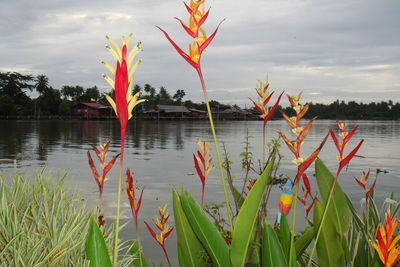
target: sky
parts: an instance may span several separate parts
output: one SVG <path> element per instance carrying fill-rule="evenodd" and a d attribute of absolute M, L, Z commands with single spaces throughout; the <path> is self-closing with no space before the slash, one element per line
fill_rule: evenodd
<path fill-rule="evenodd" d="M 248 0 L 244 1 L 224 0 L 209 0 L 205 4 L 212 9 L 203 29 L 211 34 L 220 21 L 225 18 L 217 35 L 202 57 L 202 67 L 210 98 L 228 104 L 237 104 L 243 107 L 251 105 L 248 98 L 256 98 L 255 88 L 259 79 L 264 81 L 268 75 L 271 90 L 294 95 L 303 92 L 303 102 L 330 103 L 338 99 L 368 103 L 374 101 L 388 101 L 400 102 L 400 0 Z M 104 35 L 108 35 L 120 43 L 122 35 L 134 34 L 133 42 L 142 41 L 143 51 L 137 56 L 143 60 L 135 74 L 135 83 L 142 85 L 148 83 L 157 88 L 164 85 L 172 94 L 179 89 L 185 90 L 187 99 L 199 102 L 203 99 L 198 78 L 193 68 L 183 60 L 155 26 L 161 26 L 186 51 L 191 40 L 174 16 L 188 21 L 188 14 L 181 0 L 125 0 L 115 1 L 93 0 L 0 0 L 0 72 L 13 71 L 28 74 L 48 76 L 50 85 L 57 88 L 67 85 L 98 86 L 101 92 L 110 91 L 109 86 L 101 75 L 108 72 L 99 60 L 115 63 L 105 46 L 107 42 Z"/>

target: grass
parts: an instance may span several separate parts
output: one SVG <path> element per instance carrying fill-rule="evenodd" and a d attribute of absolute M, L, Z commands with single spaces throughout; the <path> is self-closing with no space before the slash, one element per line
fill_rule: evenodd
<path fill-rule="evenodd" d="M 86 207 L 85 202 L 76 194 L 70 192 L 65 182 L 66 175 L 54 179 L 43 170 L 36 175 L 35 179 L 26 179 L 16 172 L 9 183 L 0 173 L 0 266 L 86 266 L 85 253 L 85 245 L 91 213 Z"/>

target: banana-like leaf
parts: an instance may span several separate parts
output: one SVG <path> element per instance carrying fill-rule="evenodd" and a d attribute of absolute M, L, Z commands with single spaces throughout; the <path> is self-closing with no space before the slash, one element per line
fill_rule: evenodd
<path fill-rule="evenodd" d="M 133 243 L 135 244 L 132 244 L 130 252 L 131 252 L 131 254 L 136 256 L 134 260 L 133 261 L 134 266 L 137 267 L 148 267 L 148 264 L 143 253 L 139 247 L 137 243 Z"/>
<path fill-rule="evenodd" d="M 263 172 L 260 177 L 249 192 L 239 211 L 232 235 L 231 251 L 230 256 L 233 267 L 243 267 L 245 264 L 252 235 L 254 231 L 259 209 L 263 200 L 263 198 L 270 176 L 274 162 L 274 156 L 273 158 Z"/>
<path fill-rule="evenodd" d="M 111 261 L 108 253 L 108 249 L 104 240 L 102 233 L 97 224 L 96 220 L 92 217 L 91 219 L 88 237 L 86 247 L 86 254 L 87 258 L 90 262 L 88 267 L 106 267 L 111 266 Z"/>
<path fill-rule="evenodd" d="M 315 235 L 314 230 L 315 232 L 314 227 L 309 227 L 298 237 L 296 239 L 295 244 L 296 258 L 299 259 L 303 254 L 312 241 Z"/>
<path fill-rule="evenodd" d="M 262 267 L 284 267 L 288 266 L 287 264 L 286 257 L 284 253 L 280 242 L 276 234 L 271 225 L 264 222 L 262 230 Z"/>
<path fill-rule="evenodd" d="M 211 258 L 213 262 L 214 266 L 228 267 L 231 266 L 229 255 L 229 249 L 227 245 L 215 225 L 213 224 L 205 213 L 188 192 L 182 190 L 182 193 L 180 197 L 182 207 L 188 221 L 197 237 L 207 251 Z"/>
<path fill-rule="evenodd" d="M 282 213 L 281 217 L 279 233 L 279 236 L 282 248 L 286 258 L 286 261 L 289 262 L 290 247 L 291 239 L 291 231 L 288 224 L 287 219 L 284 213 Z M 290 262 L 290 266 L 296 266 L 296 252 L 294 251 L 292 255 L 292 259 Z"/>
<path fill-rule="evenodd" d="M 178 249 L 181 256 L 178 257 L 180 266 L 184 266 L 188 267 L 193 266 L 204 266 L 204 259 L 207 253 L 193 231 L 189 223 L 181 204 L 181 201 L 178 193 L 174 188 L 172 192 L 173 198 L 173 206 L 177 237 Z"/>
<path fill-rule="evenodd" d="M 335 224 L 331 216 L 326 216 L 325 218 L 317 244 L 316 243 L 317 256 L 320 266 L 324 266 L 337 267 L 344 266 L 344 255 L 342 247 L 341 237 L 335 228 Z M 324 205 L 317 201 L 316 200 L 314 208 L 314 229 L 318 229 L 322 216 L 324 209 Z"/>
<path fill-rule="evenodd" d="M 350 221 L 349 214 L 349 209 L 346 196 L 338 183 L 336 183 L 335 188 L 333 192 L 332 199 L 328 208 L 327 217 L 332 217 L 334 225 L 341 237 L 348 230 Z M 335 178 L 329 170 L 320 159 L 317 159 L 315 163 L 316 177 L 317 182 L 320 193 L 323 200 L 326 205 L 331 188 Z"/>

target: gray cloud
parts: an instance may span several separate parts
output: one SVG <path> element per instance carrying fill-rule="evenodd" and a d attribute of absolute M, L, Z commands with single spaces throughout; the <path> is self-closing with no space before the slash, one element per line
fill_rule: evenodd
<path fill-rule="evenodd" d="M 366 102 L 392 99 L 400 102 L 400 22 L 398 18 L 400 2 L 396 0 L 375 1 L 371 0 L 352 0 L 328 1 L 324 0 L 270 1 L 255 0 L 243 1 L 208 1 L 212 7 L 205 29 L 210 33 L 223 18 L 227 18 L 215 39 L 202 58 L 203 69 L 211 97 L 227 103 L 249 104 L 247 98 L 256 96 L 253 90 L 257 80 L 269 76 L 272 89 L 293 94 L 303 91 L 305 101 L 331 102 L 337 99 L 354 100 Z M 3 0 L 0 12 L 0 71 L 19 71 L 25 73 L 46 74 L 55 88 L 67 84 L 89 86 L 97 85 L 104 90 L 109 90 L 101 75 L 107 70 L 98 62 L 102 59 L 112 62 L 112 58 L 103 46 L 107 43 L 103 36 L 108 34 L 117 40 L 124 34 L 134 33 L 134 41 L 142 41 L 144 50 L 140 55 L 143 61 L 136 74 L 136 82 L 141 84 L 148 83 L 158 87 L 164 85 L 171 91 L 183 88 L 187 93 L 187 97 L 198 101 L 202 99 L 199 83 L 194 71 L 180 57 L 154 25 L 160 25 L 170 33 L 182 47 L 186 48 L 190 40 L 173 17 L 186 18 L 187 14 L 181 1 L 120 1 L 116 2 L 102 1 L 19 1 Z"/>

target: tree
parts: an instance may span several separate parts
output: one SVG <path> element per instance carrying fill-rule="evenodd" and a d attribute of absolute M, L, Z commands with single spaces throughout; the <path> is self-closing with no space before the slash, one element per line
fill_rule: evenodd
<path fill-rule="evenodd" d="M 156 97 L 157 100 L 156 103 L 159 104 L 165 105 L 172 104 L 173 101 L 172 100 L 170 95 L 166 89 L 165 87 L 161 86 L 159 90 L 159 92 Z"/>
<path fill-rule="evenodd" d="M 63 95 L 64 99 L 72 100 L 75 102 L 82 96 L 84 92 L 84 88 L 81 86 L 70 86 L 66 85 L 61 88 L 61 94 Z"/>
<path fill-rule="evenodd" d="M 182 90 L 178 89 L 174 95 L 173 98 L 174 99 L 176 104 L 181 105 L 183 97 L 186 95 L 184 90 Z"/>
<path fill-rule="evenodd" d="M 0 98 L 0 115 L 10 115 L 15 114 L 15 105 L 13 99 L 8 95 L 1 95 Z"/>
<path fill-rule="evenodd" d="M 32 91 L 34 87 L 32 83 L 33 79 L 32 75 L 25 75 L 15 72 L 8 72 L 4 73 L 0 72 L 0 95 L 7 95 L 11 97 L 16 104 L 22 104 L 21 100 L 22 101 L 27 97 L 25 91 Z"/>
<path fill-rule="evenodd" d="M 98 86 L 93 86 L 95 87 L 87 88 L 85 91 L 82 95 L 82 96 L 79 97 L 79 101 L 82 102 L 95 102 L 99 101 L 100 97 L 100 93 L 97 87 Z"/>
<path fill-rule="evenodd" d="M 44 75 L 38 75 L 35 79 L 35 85 L 34 85 L 37 92 L 41 95 L 45 93 L 49 88 L 48 77 Z"/>

